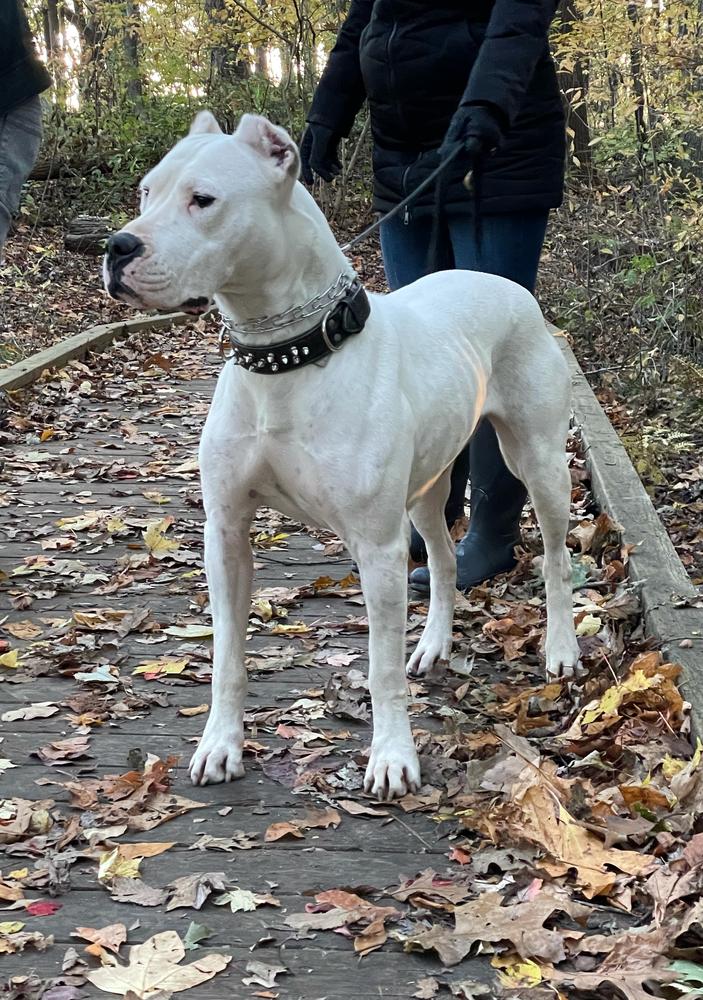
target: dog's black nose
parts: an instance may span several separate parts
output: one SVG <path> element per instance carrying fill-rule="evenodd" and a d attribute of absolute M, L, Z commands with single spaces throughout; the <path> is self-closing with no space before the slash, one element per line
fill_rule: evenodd
<path fill-rule="evenodd" d="M 144 245 L 140 239 L 134 235 L 128 232 L 121 231 L 111 236 L 107 243 L 107 250 L 108 256 L 116 262 L 125 263 L 127 259 L 131 259 L 139 255 L 143 250 Z"/>

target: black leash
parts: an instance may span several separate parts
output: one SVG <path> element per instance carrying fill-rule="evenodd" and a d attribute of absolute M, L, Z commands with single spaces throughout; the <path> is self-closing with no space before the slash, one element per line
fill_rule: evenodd
<path fill-rule="evenodd" d="M 459 153 L 466 152 L 465 147 L 460 143 L 455 148 L 425 180 L 409 195 L 396 205 L 387 213 L 378 219 L 340 249 L 345 253 L 365 240 L 380 228 L 382 224 L 394 217 L 406 208 L 421 194 L 429 188 L 437 181 L 448 166 L 455 160 Z M 473 169 L 470 169 L 464 179 L 464 186 L 470 190 Z"/>

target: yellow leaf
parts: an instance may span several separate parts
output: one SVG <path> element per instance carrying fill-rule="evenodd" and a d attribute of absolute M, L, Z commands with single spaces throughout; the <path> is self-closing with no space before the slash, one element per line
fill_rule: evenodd
<path fill-rule="evenodd" d="M 594 636 L 599 632 L 602 626 L 602 620 L 597 616 L 587 614 L 583 616 L 576 628 L 576 636 Z"/>
<path fill-rule="evenodd" d="M 507 955 L 497 955 L 492 958 L 491 965 L 500 970 L 499 977 L 501 984 L 507 988 L 532 988 L 538 986 L 542 981 L 542 970 L 537 963 L 529 959 L 524 959 L 512 953 Z"/>
<path fill-rule="evenodd" d="M 15 649 L 0 655 L 0 666 L 12 669 L 17 669 L 19 666 L 19 651 Z"/>
<path fill-rule="evenodd" d="M 25 923 L 18 921 L 10 921 L 8 922 L 0 922 L 0 933 L 5 934 L 14 934 L 20 932 L 25 927 Z"/>
<path fill-rule="evenodd" d="M 159 490 L 147 490 L 142 493 L 144 497 L 156 503 L 163 505 L 171 502 L 170 498 L 165 496 Z"/>
<path fill-rule="evenodd" d="M 253 538 L 253 544 L 259 547 L 266 548 L 278 546 L 282 542 L 289 537 L 289 533 L 281 533 L 271 534 L 268 532 L 260 532 Z"/>
<path fill-rule="evenodd" d="M 258 617 L 264 621 L 269 621 L 273 616 L 273 608 L 269 600 L 263 598 L 259 598 L 252 601 L 252 610 Z"/>
<path fill-rule="evenodd" d="M 623 682 L 612 686 L 605 691 L 596 708 L 585 712 L 582 721 L 587 724 L 602 716 L 611 716 L 615 714 L 626 694 L 644 690 L 657 685 L 657 678 L 646 676 L 643 671 L 637 670 Z"/>
<path fill-rule="evenodd" d="M 166 538 L 165 534 L 172 523 L 172 518 L 165 518 L 161 520 L 149 523 L 146 529 L 142 532 L 142 536 L 149 552 L 156 558 L 163 556 L 179 547 L 177 542 Z"/>
<path fill-rule="evenodd" d="M 40 435 L 40 441 L 44 442 L 51 439 L 55 434 L 55 429 L 50 427 L 43 430 Z"/>
<path fill-rule="evenodd" d="M 269 630 L 271 634 L 292 635 L 306 634 L 312 631 L 308 626 L 303 623 L 299 622 L 298 623 L 284 624 L 276 624 Z"/>
<path fill-rule="evenodd" d="M 193 639 L 210 638 L 214 635 L 212 626 L 207 626 L 196 624 L 187 624 L 183 626 L 171 626 L 164 629 L 165 634 L 184 639 Z"/>
<path fill-rule="evenodd" d="M 58 519 L 55 523 L 58 527 L 66 528 L 73 531 L 82 531 L 97 526 L 100 520 L 99 515 L 95 513 L 80 515 L 72 517 Z"/>
<path fill-rule="evenodd" d="M 127 526 L 125 521 L 119 517 L 112 517 L 107 520 L 105 527 L 109 534 L 116 534 L 124 530 Z"/>
<path fill-rule="evenodd" d="M 99 881 L 105 881 L 120 877 L 135 879 L 139 877 L 140 857 L 132 858 L 126 858 L 121 852 L 121 847 L 116 847 L 113 851 L 101 853 L 98 874 Z"/>
<path fill-rule="evenodd" d="M 188 664 L 188 658 L 178 659 L 162 658 L 144 662 L 136 667 L 133 672 L 133 675 L 153 674 L 174 675 L 181 674 Z"/>
<path fill-rule="evenodd" d="M 26 866 L 25 868 L 14 870 L 9 873 L 9 877 L 13 879 L 23 879 L 29 874 L 29 870 Z"/>

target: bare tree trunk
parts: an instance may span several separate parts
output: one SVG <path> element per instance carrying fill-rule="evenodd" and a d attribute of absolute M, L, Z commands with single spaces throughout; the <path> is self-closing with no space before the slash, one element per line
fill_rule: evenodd
<path fill-rule="evenodd" d="M 643 72 L 642 47 L 639 26 L 639 16 L 637 4 L 633 2 L 628 2 L 627 11 L 628 16 L 633 26 L 633 32 L 630 50 L 630 61 L 632 85 L 635 101 L 635 124 L 638 152 L 638 158 L 643 182 L 645 178 L 645 161 L 649 138 L 646 120 L 646 105 Z"/>
<path fill-rule="evenodd" d="M 236 36 L 239 30 L 239 25 L 232 22 L 230 8 L 225 0 L 205 0 L 205 10 L 211 25 L 213 36 L 213 43 L 210 50 L 210 69 L 208 91 L 215 89 L 218 84 L 247 79 L 251 74 L 249 62 L 246 58 L 239 58 L 242 46 Z"/>
<path fill-rule="evenodd" d="M 123 48 L 125 59 L 127 76 L 126 93 L 129 103 L 136 109 L 141 108 L 143 96 L 143 85 L 141 76 L 139 52 L 140 42 L 139 27 L 141 23 L 141 14 L 137 0 L 124 0 L 125 23 L 123 41 Z"/>
<path fill-rule="evenodd" d="M 571 52 L 572 61 L 570 65 L 560 67 L 558 73 L 559 82 L 565 102 L 567 125 L 571 141 L 573 158 L 576 173 L 584 179 L 590 181 L 592 174 L 592 153 L 590 145 L 591 136 L 588 115 L 588 66 L 582 57 Z M 561 7 L 557 28 L 559 40 L 563 44 L 572 33 L 575 24 L 583 18 L 575 0 L 565 0 Z"/>

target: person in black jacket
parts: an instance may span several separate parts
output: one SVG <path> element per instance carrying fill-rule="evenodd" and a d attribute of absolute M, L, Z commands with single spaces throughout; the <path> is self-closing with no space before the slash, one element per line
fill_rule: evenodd
<path fill-rule="evenodd" d="M 0 0 L 0 258 L 13 216 L 19 205 L 21 189 L 34 164 L 40 145 L 42 130 L 42 115 L 39 94 L 51 85 L 51 79 L 46 69 L 36 55 L 27 19 L 20 0 Z"/>
<path fill-rule="evenodd" d="M 353 0 L 313 99 L 301 148 L 304 181 L 311 183 L 315 173 L 328 182 L 341 171 L 337 150 L 342 137 L 348 136 L 361 105 L 368 100 L 373 141 L 373 208 L 384 214 L 408 195 L 460 144 L 464 150 L 446 170 L 439 246 L 433 239 L 434 192 L 426 191 L 403 213 L 381 225 L 381 244 L 388 285 L 394 290 L 424 275 L 432 242 L 436 266 L 486 271 L 504 276 L 533 291 L 550 209 L 561 204 L 565 158 L 565 130 L 562 103 L 547 36 L 559 0 Z M 467 479 L 471 480 L 471 518 L 468 532 L 457 547 L 457 586 L 465 590 L 515 565 L 514 547 L 520 540 L 519 523 L 527 492 L 504 464 L 493 427 L 484 419 L 454 465 L 445 517 L 450 527 L 463 513 Z M 417 563 L 424 560 L 424 544 L 413 529 L 410 553 Z M 420 590 L 430 587 L 427 568 L 415 569 L 410 580 Z M 475 170 L 477 189 L 473 197 L 462 182 L 470 165 Z"/>

